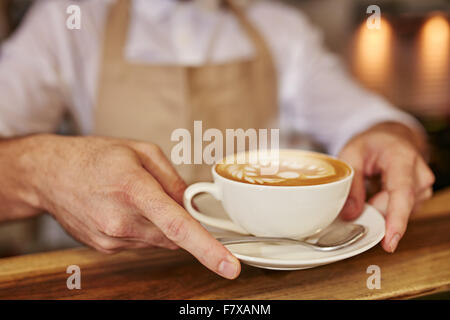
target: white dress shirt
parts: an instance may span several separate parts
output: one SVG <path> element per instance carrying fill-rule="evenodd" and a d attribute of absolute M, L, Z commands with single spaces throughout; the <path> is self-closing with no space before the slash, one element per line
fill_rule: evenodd
<path fill-rule="evenodd" d="M 58 128 L 65 110 L 70 112 L 83 135 L 91 134 L 93 127 L 93 118 L 102 46 L 102 37 L 109 5 L 113 0 L 88 0 L 77 2 L 62 0 L 40 0 L 30 11 L 22 24 L 12 37 L 2 45 L 0 59 L 0 136 L 13 136 L 39 132 L 54 132 Z M 246 8 L 249 19 L 263 35 L 273 55 L 277 70 L 279 86 L 280 126 L 283 130 L 293 130 L 306 133 L 325 145 L 330 154 L 336 154 L 351 137 L 377 123 L 385 121 L 397 121 L 417 128 L 417 122 L 410 116 L 394 108 L 381 98 L 363 89 L 351 79 L 334 56 L 324 50 L 320 34 L 298 10 L 275 1 L 256 1 Z M 205 62 L 207 49 L 214 34 L 216 38 L 210 59 L 216 62 L 248 57 L 253 54 L 252 45 L 232 14 L 221 9 L 207 9 L 194 1 L 184 2 L 173 0 L 134 0 L 127 42 L 124 52 L 127 60 L 141 63 L 158 64 L 200 65 Z M 78 4 L 81 8 L 81 30 L 70 30 L 66 26 L 68 4 Z"/>

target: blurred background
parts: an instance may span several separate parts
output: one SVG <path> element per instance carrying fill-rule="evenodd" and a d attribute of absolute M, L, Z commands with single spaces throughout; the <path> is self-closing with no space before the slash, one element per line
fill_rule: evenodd
<path fill-rule="evenodd" d="M 381 94 L 399 108 L 405 110 L 414 116 L 423 124 L 427 131 L 431 148 L 431 166 L 436 176 L 435 191 L 450 186 L 450 0 L 387 0 L 383 1 L 347 0 L 278 0 L 286 2 L 302 10 L 318 28 L 323 31 L 324 40 L 328 48 L 339 56 L 355 78 L 365 86 Z M 56 247 L 51 245 L 51 234 L 44 244 L 33 238 L 33 232 L 27 229 L 35 226 L 15 222 L 7 225 L 0 226 L 0 257 L 15 254 L 71 246 L 76 243 L 69 241 Z M 0 42 L 7 38 L 17 27 L 33 0 L 0 0 Z M 381 29 L 370 29 L 363 27 L 369 15 L 366 11 L 370 5 L 378 5 L 381 9 L 382 25 Z M 7 244 L 3 249 L 1 244 Z"/>

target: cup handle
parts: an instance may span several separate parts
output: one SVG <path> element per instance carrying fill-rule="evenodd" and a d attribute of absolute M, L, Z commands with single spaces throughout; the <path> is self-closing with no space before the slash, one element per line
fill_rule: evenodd
<path fill-rule="evenodd" d="M 185 191 L 183 198 L 184 205 L 187 211 L 196 219 L 200 222 L 213 227 L 242 234 L 249 234 L 244 229 L 229 220 L 207 216 L 198 211 L 193 207 L 192 203 L 192 199 L 197 195 L 201 193 L 207 193 L 211 194 L 214 198 L 220 201 L 221 199 L 221 194 L 218 186 L 213 183 L 201 182 L 190 185 Z"/>

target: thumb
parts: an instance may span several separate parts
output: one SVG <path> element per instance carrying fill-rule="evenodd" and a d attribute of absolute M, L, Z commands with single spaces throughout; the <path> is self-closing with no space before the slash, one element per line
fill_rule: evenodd
<path fill-rule="evenodd" d="M 364 206 L 365 200 L 365 196 L 364 177 L 363 172 L 355 170 L 354 176 L 350 192 L 346 202 L 340 214 L 340 217 L 345 220 L 352 220 L 357 218 L 362 213 Z"/>
<path fill-rule="evenodd" d="M 366 192 L 364 182 L 363 163 L 362 154 L 356 150 L 352 152 L 343 152 L 340 156 L 340 158 L 347 162 L 353 167 L 354 171 L 354 175 L 351 188 L 346 202 L 342 210 L 341 209 L 340 217 L 345 220 L 352 220 L 357 218 L 362 212 L 365 204 Z"/>

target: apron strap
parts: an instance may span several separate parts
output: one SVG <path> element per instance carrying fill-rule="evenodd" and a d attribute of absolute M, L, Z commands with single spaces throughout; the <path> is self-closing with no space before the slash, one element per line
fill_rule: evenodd
<path fill-rule="evenodd" d="M 127 38 L 129 28 L 130 10 L 131 7 L 130 2 L 132 0 L 117 0 L 111 4 L 108 15 L 104 31 L 103 57 L 107 67 L 109 62 L 120 63 L 125 63 L 124 50 Z"/>
<path fill-rule="evenodd" d="M 124 50 L 128 34 L 130 16 L 131 0 L 116 0 L 116 1 L 109 10 L 109 15 L 107 19 L 106 26 L 104 33 L 103 58 L 106 63 L 111 62 L 117 63 L 120 62 L 126 64 L 126 60 L 124 56 Z M 255 58 L 267 58 L 271 59 L 271 55 L 265 41 L 257 29 L 250 22 L 241 8 L 235 4 L 232 0 L 224 0 L 237 19 L 239 23 L 254 45 L 255 53 Z M 212 49 L 212 45 L 209 46 L 207 54 L 208 58 Z M 215 35 L 212 42 L 214 42 Z"/>
<path fill-rule="evenodd" d="M 271 62 L 272 58 L 269 48 L 268 48 L 265 40 L 261 34 L 249 20 L 246 15 L 243 8 L 239 6 L 232 0 L 224 0 L 230 9 L 237 19 L 241 26 L 244 30 L 252 42 L 254 46 L 255 52 L 255 58 L 265 58 L 270 60 Z"/>

